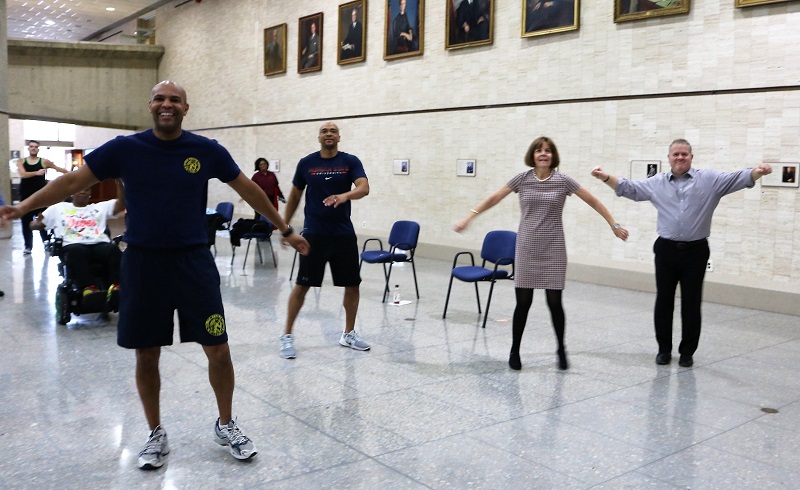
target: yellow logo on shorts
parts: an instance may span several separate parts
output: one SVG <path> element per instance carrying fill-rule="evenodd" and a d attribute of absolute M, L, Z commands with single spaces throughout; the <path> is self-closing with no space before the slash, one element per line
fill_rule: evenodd
<path fill-rule="evenodd" d="M 208 333 L 214 336 L 221 336 L 225 331 L 225 321 L 222 315 L 217 314 L 213 314 L 205 321 L 205 327 Z"/>
<path fill-rule="evenodd" d="M 200 162 L 197 158 L 189 157 L 184 162 L 184 167 L 186 171 L 193 174 L 198 172 L 201 166 Z"/>

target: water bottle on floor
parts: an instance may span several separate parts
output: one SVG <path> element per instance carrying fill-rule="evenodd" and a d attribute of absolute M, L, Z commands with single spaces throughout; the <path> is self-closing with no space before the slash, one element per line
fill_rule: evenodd
<path fill-rule="evenodd" d="M 395 285 L 393 295 L 393 303 L 395 304 L 399 304 L 401 300 L 399 285 Z"/>

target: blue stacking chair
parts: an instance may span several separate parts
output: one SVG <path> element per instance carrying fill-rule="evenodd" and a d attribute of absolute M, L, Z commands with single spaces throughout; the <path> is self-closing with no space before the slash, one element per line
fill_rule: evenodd
<path fill-rule="evenodd" d="M 385 302 L 388 295 L 392 266 L 395 262 L 410 262 L 412 266 L 416 295 L 419 300 L 419 293 L 414 261 L 414 257 L 421 225 L 413 221 L 398 221 L 393 224 L 388 240 L 389 250 L 384 250 L 382 241 L 377 238 L 370 238 L 364 242 L 360 256 L 359 273 L 362 263 L 381 264 L 384 269 L 385 284 L 382 302 Z M 379 249 L 375 250 L 366 250 L 369 242 L 377 242 Z M 388 271 L 385 264 L 389 264 Z"/>
<path fill-rule="evenodd" d="M 497 280 L 514 279 L 514 259 L 517 234 L 512 231 L 498 230 L 490 232 L 485 236 L 481 250 L 482 266 L 476 266 L 473 252 L 460 252 L 455 255 L 449 283 L 447 295 L 442 318 L 445 319 L 454 277 L 464 282 L 474 283 L 479 315 L 481 312 L 481 308 L 478 287 L 478 282 L 490 282 L 490 288 L 483 321 L 483 328 L 485 328 L 491 301 L 494 286 Z M 470 257 L 471 265 L 465 266 L 456 266 L 461 255 Z"/>
<path fill-rule="evenodd" d="M 263 258 L 260 246 L 260 242 L 265 242 L 268 244 L 273 260 L 274 267 L 277 267 L 277 263 L 275 253 L 271 241 L 271 236 L 273 232 L 274 225 L 261 215 L 260 220 L 264 222 L 266 226 L 264 227 L 258 227 L 265 231 L 251 231 L 243 234 L 240 240 L 247 240 L 246 254 L 243 263 L 243 269 L 245 268 L 250 246 L 252 240 L 256 240 L 256 248 L 260 263 L 263 264 Z M 233 247 L 231 266 L 233 265 L 235 257 L 235 247 Z"/>
<path fill-rule="evenodd" d="M 230 228 L 234 210 L 234 205 L 230 202 L 220 202 L 215 209 L 216 213 L 220 216 L 222 221 L 218 221 L 219 229 L 229 230 Z M 210 245 L 214 248 L 214 254 L 216 257 L 217 251 L 214 238 Z M 210 230 L 210 233 L 215 233 L 217 230 Z"/>

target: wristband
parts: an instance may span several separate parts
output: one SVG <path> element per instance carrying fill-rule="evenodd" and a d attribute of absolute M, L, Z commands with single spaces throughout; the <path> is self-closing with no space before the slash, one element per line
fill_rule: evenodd
<path fill-rule="evenodd" d="M 282 235 L 285 239 L 286 238 L 288 237 L 294 233 L 294 231 L 293 227 L 289 225 L 286 230 L 286 231 L 282 233 Z"/>
<path fill-rule="evenodd" d="M 602 182 L 606 183 L 610 178 L 611 177 L 610 174 L 609 174 L 606 179 L 602 181 Z"/>

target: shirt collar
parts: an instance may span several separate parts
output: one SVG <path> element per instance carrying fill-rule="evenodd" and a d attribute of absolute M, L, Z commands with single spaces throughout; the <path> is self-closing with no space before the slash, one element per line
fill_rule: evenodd
<path fill-rule="evenodd" d="M 692 167 L 683 175 L 688 177 L 689 178 L 693 178 L 695 177 L 696 169 Z M 671 181 L 675 180 L 676 178 L 670 169 L 670 171 L 668 176 L 668 180 Z"/>

